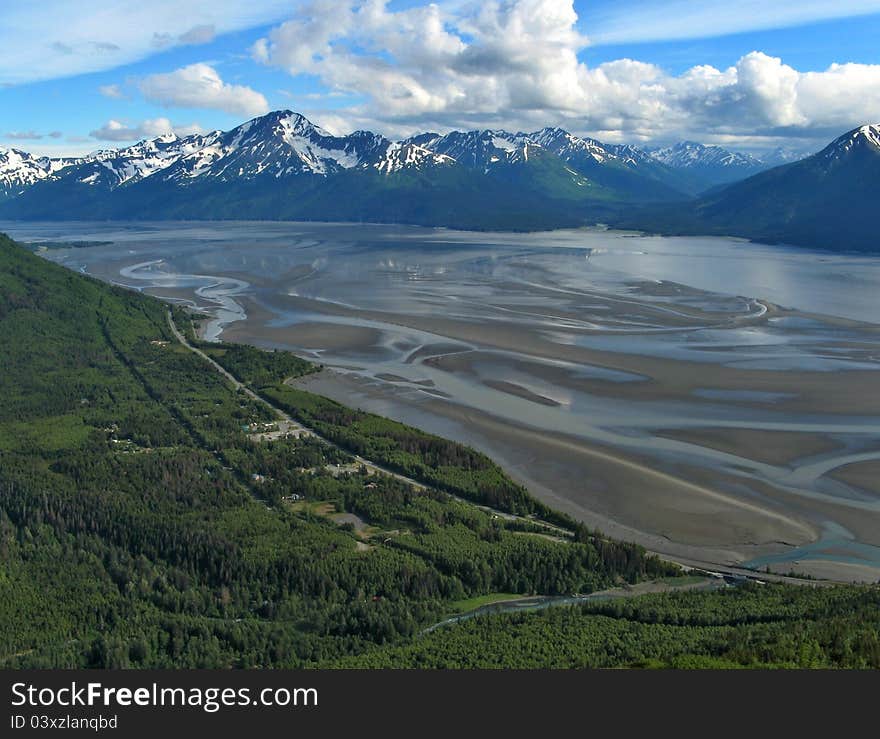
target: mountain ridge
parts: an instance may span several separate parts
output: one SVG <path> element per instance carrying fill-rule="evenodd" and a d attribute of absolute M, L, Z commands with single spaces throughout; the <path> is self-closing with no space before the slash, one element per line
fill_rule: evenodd
<path fill-rule="evenodd" d="M 880 124 L 866 124 L 847 132 L 811 157 L 754 173 L 763 163 L 756 158 L 690 142 L 652 151 L 580 137 L 557 127 L 513 133 L 498 129 L 419 134 L 397 142 L 367 130 L 337 137 L 289 109 L 254 118 L 226 132 L 215 131 L 182 137 L 170 134 L 77 158 L 54 160 L 13 149 L 0 149 L 0 218 L 28 220 L 165 220 L 169 219 L 336 220 L 417 224 L 481 230 L 534 230 L 607 224 L 611 226 L 668 233 L 729 235 L 827 248 L 878 249 L 868 214 L 873 212 L 872 194 L 880 180 Z M 706 168 L 725 169 L 737 180 L 707 188 Z"/>
<path fill-rule="evenodd" d="M 880 124 L 867 124 L 855 128 L 840 136 L 817 153 L 798 161 L 779 166 L 713 191 L 688 204 L 662 210 L 650 207 L 613 219 L 614 226 L 669 234 L 707 234 L 737 236 L 767 243 L 782 243 L 823 249 L 880 252 L 880 242 L 873 216 L 880 177 Z"/>
<path fill-rule="evenodd" d="M 218 131 L 182 137 L 169 135 L 67 161 L 53 173 L 32 163 L 16 192 L 10 190 L 0 209 L 0 216 L 23 219 L 158 218 L 239 218 L 383 220 L 476 228 L 524 228 L 583 225 L 605 215 L 608 203 L 685 200 L 689 194 L 686 187 L 678 188 L 675 174 L 646 156 L 621 156 L 612 148 L 567 134 L 570 149 L 576 143 L 597 153 L 590 161 L 581 161 L 539 143 L 534 134 L 490 130 L 417 135 L 397 142 L 367 130 L 336 137 L 299 114 L 285 109 L 257 117 L 226 132 Z"/>

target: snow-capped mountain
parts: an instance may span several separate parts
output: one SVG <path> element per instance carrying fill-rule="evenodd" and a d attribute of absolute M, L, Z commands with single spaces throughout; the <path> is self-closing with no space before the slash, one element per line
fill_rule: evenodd
<path fill-rule="evenodd" d="M 451 157 L 443 154 L 439 154 L 411 142 L 390 142 L 383 139 L 383 146 L 377 148 L 372 159 L 366 159 L 361 163 L 361 167 L 370 167 L 384 174 L 390 174 L 404 170 L 414 169 L 419 170 L 438 166 L 453 165 L 457 162 Z"/>
<path fill-rule="evenodd" d="M 668 147 L 653 149 L 648 152 L 654 159 L 674 169 L 685 172 L 702 181 L 707 187 L 732 182 L 747 177 L 769 167 L 759 159 L 748 154 L 731 151 L 715 145 L 706 145 L 691 141 L 683 141 Z"/>
<path fill-rule="evenodd" d="M 761 166 L 761 161 L 748 154 L 730 151 L 716 145 L 706 145 L 690 141 L 683 141 L 669 147 L 654 149 L 650 152 L 654 158 L 670 166 L 678 168 L 692 168 L 704 166 L 711 166 L 741 168 L 757 168 Z"/>
<path fill-rule="evenodd" d="M 633 146 L 606 144 L 590 138 L 576 136 L 558 127 L 548 127 L 528 135 L 534 141 L 567 161 L 577 161 L 587 158 L 598 164 L 613 162 L 625 165 L 634 166 L 644 162 L 650 159 L 647 153 Z"/>
<path fill-rule="evenodd" d="M 827 162 L 846 162 L 852 157 L 866 153 L 873 155 L 880 153 L 880 124 L 862 126 L 847 133 L 837 139 L 816 155 Z"/>
<path fill-rule="evenodd" d="M 530 167 L 534 170 L 541 169 L 546 177 L 554 179 L 562 187 L 588 188 L 596 197 L 603 196 L 641 201 L 682 199 L 695 190 L 686 179 L 656 161 L 645 152 L 633 146 L 605 144 L 596 140 L 577 136 L 558 127 L 542 129 L 531 133 L 512 133 L 501 130 L 455 131 L 444 135 L 422 134 L 409 140 L 433 151 L 451 156 L 461 165 L 488 175 L 511 177 L 515 168 Z"/>
<path fill-rule="evenodd" d="M 228 132 L 219 134 L 213 141 L 184 157 L 166 175 L 167 179 L 182 181 L 195 178 L 202 178 L 231 181 L 264 175 L 278 178 L 298 174 L 329 174 L 352 165 L 358 158 L 344 143 L 299 115 L 286 111 L 279 111 L 249 121 Z"/>
<path fill-rule="evenodd" d="M 211 181 L 228 183 L 267 177 L 278 179 L 303 175 L 331 176 L 345 170 L 370 168 L 387 175 L 406 169 L 421 169 L 453 163 L 452 159 L 407 142 L 394 142 L 368 131 L 358 131 L 347 136 L 334 136 L 297 113 L 289 111 L 277 111 L 249 121 L 227 132 L 216 131 L 179 138 L 172 133 L 142 141 L 124 149 L 100 151 L 78 160 L 72 160 L 50 172 L 45 167 L 29 178 L 28 185 L 39 180 L 69 179 L 85 185 L 100 186 L 111 189 L 152 178 L 181 185 Z"/>
<path fill-rule="evenodd" d="M 71 178 L 85 185 L 102 185 L 110 189 L 145 179 L 170 167 L 184 157 L 200 150 L 214 141 L 220 134 L 219 130 L 205 135 L 197 134 L 181 138 L 172 133 L 139 142 L 132 146 L 117 150 L 100 150 L 78 160 L 74 160 L 58 170 L 58 178 Z"/>
<path fill-rule="evenodd" d="M 228 132 L 216 131 L 182 137 L 170 133 L 120 149 L 101 150 L 77 159 L 57 159 L 37 158 L 14 149 L 0 149 L 0 191 L 15 196 L 36 183 L 61 180 L 110 190 L 142 181 L 150 177 L 183 185 L 196 180 L 230 182 L 270 176 L 276 179 L 300 175 L 329 176 L 348 169 L 369 168 L 387 175 L 406 169 L 420 170 L 454 163 L 451 158 L 408 142 L 393 142 L 378 134 L 362 131 L 343 137 L 336 137 L 292 111 L 277 111 L 247 122 Z"/>
<path fill-rule="evenodd" d="M 594 196 L 640 200 L 674 200 L 701 189 L 651 154 L 633 146 L 607 144 L 572 134 L 560 128 L 547 128 L 531 133 L 512 133 L 501 130 L 455 131 L 445 134 L 425 133 L 397 142 L 367 130 L 336 137 L 297 113 L 285 109 L 259 116 L 227 132 L 217 131 L 183 137 L 167 134 L 116 150 L 102 150 L 78 159 L 58 160 L 39 158 L 11 149 L 0 154 L 0 187 L 6 198 L 15 197 L 33 185 L 57 181 L 111 190 L 149 180 L 154 190 L 158 181 L 191 188 L 197 183 L 238 183 L 258 179 L 284 180 L 305 176 L 331 178 L 345 172 L 368 171 L 388 176 L 402 172 L 427 173 L 438 168 L 456 167 L 505 179 L 520 178 L 525 186 L 531 172 L 541 171 L 544 187 L 587 190 Z"/>
<path fill-rule="evenodd" d="M 28 187 L 52 176 L 53 172 L 53 160 L 45 158 L 37 158 L 28 153 L 17 149 L 0 147 L 0 196 L 13 196 L 18 194 Z"/>
<path fill-rule="evenodd" d="M 712 233 L 741 236 L 767 242 L 782 242 L 826 249 L 880 251 L 880 240 L 876 226 L 876 194 L 880 185 L 880 125 L 864 125 L 839 137 L 818 153 L 804 159 L 758 173 L 744 180 L 713 191 L 672 218 L 668 213 L 663 215 L 668 228 L 677 232 Z"/>
<path fill-rule="evenodd" d="M 487 173 L 498 166 L 527 162 L 529 158 L 529 149 L 535 150 L 539 145 L 524 134 L 513 134 L 499 130 L 477 130 L 465 132 L 454 131 L 444 135 L 426 133 L 407 139 L 407 142 L 452 159 L 462 166 Z"/>
<path fill-rule="evenodd" d="M 309 121 L 301 115 L 290 111 L 278 111 L 252 120 L 226 133 L 218 133 L 212 140 L 179 159 L 161 178 L 184 184 L 196 178 L 226 182 L 269 177 L 277 179 L 303 175 L 330 176 L 346 170 L 372 168 L 381 173 L 390 174 L 408 168 L 418 169 L 452 163 L 448 157 L 438 156 L 423 148 L 409 144 L 392 142 L 380 135 L 365 131 L 359 131 L 344 137 L 335 136 Z"/>
<path fill-rule="evenodd" d="M 779 146 L 768 152 L 762 153 L 759 158 L 762 163 L 768 168 L 779 166 L 801 160 L 814 153 L 814 150 L 808 151 L 786 148 Z"/>
<path fill-rule="evenodd" d="M 686 178 L 681 177 L 675 170 L 657 161 L 646 151 L 631 145 L 607 144 L 588 137 L 579 137 L 558 127 L 542 129 L 528 135 L 531 139 L 557 156 L 578 172 L 608 187 L 624 193 L 635 200 L 649 200 L 682 199 L 683 195 L 697 191 Z"/>

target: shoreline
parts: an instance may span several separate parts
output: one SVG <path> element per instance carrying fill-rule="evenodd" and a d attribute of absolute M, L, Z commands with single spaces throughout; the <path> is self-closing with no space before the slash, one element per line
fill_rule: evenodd
<path fill-rule="evenodd" d="M 440 434 L 475 446 L 499 463 L 506 472 L 523 484 L 539 499 L 557 509 L 570 514 L 614 538 L 636 542 L 661 556 L 680 563 L 691 561 L 703 563 L 706 567 L 727 568 L 740 573 L 765 574 L 743 566 L 754 559 L 784 555 L 785 551 L 819 543 L 821 537 L 819 526 L 797 516 L 786 515 L 716 492 L 704 484 L 671 476 L 645 462 L 634 464 L 621 455 L 592 448 L 579 438 L 575 447 L 578 453 L 617 470 L 632 472 L 639 478 L 668 484 L 679 492 L 688 490 L 706 502 L 713 498 L 717 505 L 709 515 L 709 519 L 723 518 L 726 522 L 735 521 L 748 533 L 736 541 L 725 540 L 710 533 L 717 522 L 706 519 L 705 511 L 700 518 L 706 523 L 700 534 L 714 543 L 681 541 L 681 531 L 658 535 L 656 526 L 627 524 L 628 516 L 575 502 L 571 498 L 547 487 L 545 482 L 525 473 L 516 452 L 501 453 L 496 440 L 483 445 L 474 436 L 463 438 L 440 430 Z M 811 576 L 842 582 L 851 580 L 876 581 L 880 576 L 880 567 L 868 563 L 861 565 L 828 559 L 788 560 L 770 565 L 773 571 L 784 574 L 792 570 Z M 438 413 L 454 423 L 473 423 L 477 409 L 460 407 L 459 414 L 448 409 L 456 407 L 454 399 L 422 384 L 421 390 L 434 396 L 439 401 L 448 401 L 446 410 Z M 229 326 L 222 339 L 276 347 L 278 342 L 268 338 L 254 341 L 253 324 L 244 321 Z M 344 329 L 345 323 L 329 324 L 317 322 L 309 330 L 307 324 L 299 324 L 326 342 L 333 333 Z M 486 433 L 487 438 L 498 437 L 498 423 L 507 426 L 507 431 L 533 437 L 523 446 L 534 448 L 535 430 L 515 429 L 508 419 L 496 419 L 496 427 Z M 358 398 L 352 399 L 346 389 L 341 394 L 323 387 L 316 391 L 351 406 L 359 406 Z M 265 306 L 257 307 L 252 296 L 244 295 L 241 300 L 249 305 L 245 312 L 252 318 L 270 315 Z M 334 369 L 326 369 L 321 373 L 306 379 L 315 381 L 320 377 L 334 377 L 334 383 L 348 384 Z M 393 374 L 386 382 L 403 388 L 420 384 Z M 513 394 L 543 405 L 538 394 L 525 390 Z M 376 412 L 396 418 L 387 403 L 387 396 Z M 766 320 L 766 314 L 778 309 L 769 303 L 756 320 Z M 619 383 L 621 392 L 632 393 L 633 383 Z M 322 361 L 321 354 L 299 353 L 312 361 Z M 754 540 L 754 531 L 767 530 L 762 540 Z M 754 523 L 756 519 L 775 519 L 778 524 Z M 424 429 L 426 424 L 399 418 Z M 372 344 L 374 337 L 362 339 L 365 347 Z M 456 351 L 447 357 L 461 357 L 461 352 Z M 423 361 L 432 362 L 429 351 Z M 439 433 L 429 423 L 428 431 Z M 617 481 L 618 490 L 626 482 Z M 484 413 L 485 418 L 491 418 L 492 413 Z"/>
<path fill-rule="evenodd" d="M 803 250 L 823 255 L 864 256 L 880 256 L 880 250 L 840 250 L 819 247 L 812 244 L 803 245 L 781 241 L 767 241 L 747 236 L 714 232 L 637 229 L 611 226 L 600 222 L 564 225 L 553 227 L 507 229 L 466 227 L 410 222 L 307 220 L 297 219 L 226 219 L 214 217 L 207 219 L 171 219 L 165 220 L 129 218 L 123 219 L 67 219 L 52 221 L 41 219 L 22 219 L 8 218 L 0 219 L 0 229 L 7 224 L 117 224 L 133 223 L 146 226 L 156 224 L 163 226 L 186 225 L 200 225 L 214 222 L 232 225 L 269 224 L 285 224 L 293 226 L 314 227 L 363 226 L 389 228 L 423 229 L 484 236 L 489 234 L 530 235 L 577 231 L 618 234 L 623 236 L 642 237 L 712 239 L 739 242 L 781 250 L 790 249 Z M 678 205 L 687 204 L 691 200 L 678 201 Z"/>
<path fill-rule="evenodd" d="M 190 288 L 194 304 L 215 318 L 202 324 L 200 337 L 287 349 L 338 372 L 318 393 L 477 447 L 541 499 L 618 539 L 636 540 L 651 551 L 730 566 L 790 554 L 800 570 L 828 571 L 820 556 L 850 558 L 838 563 L 842 578 L 865 564 L 880 565 L 880 492 L 870 473 L 880 457 L 880 398 L 876 394 L 876 350 L 880 327 L 857 320 L 788 309 L 752 290 L 750 260 L 764 255 L 738 242 L 722 252 L 740 280 L 721 293 L 707 287 L 716 278 L 698 276 L 691 287 L 668 277 L 678 267 L 714 257 L 716 237 L 673 242 L 597 229 L 561 229 L 536 242 L 522 234 L 322 224 L 286 236 L 285 222 L 260 223 L 251 249 L 238 250 L 242 236 L 201 227 L 193 238 L 161 221 L 154 230 L 132 226 L 113 249 L 62 251 L 49 257 L 108 280 L 117 271 L 159 256 L 168 261 L 166 281 L 147 279 L 149 293 L 179 302 Z M 235 304 L 236 321 L 228 322 L 204 289 L 234 283 L 248 286 L 224 297 Z M 865 310 L 863 297 L 840 304 L 851 313 Z M 644 260 L 661 280 L 638 271 Z M 653 270 L 653 254 L 672 260 Z M 200 280 L 198 285 L 180 284 L 187 277 Z"/>

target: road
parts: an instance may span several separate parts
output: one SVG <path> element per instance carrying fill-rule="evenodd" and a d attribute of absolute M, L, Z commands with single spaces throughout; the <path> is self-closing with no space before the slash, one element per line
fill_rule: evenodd
<path fill-rule="evenodd" d="M 178 342 L 208 363 L 232 385 L 237 391 L 241 391 L 255 401 L 269 408 L 279 419 L 289 423 L 291 428 L 301 437 L 306 436 L 314 437 L 354 458 L 357 463 L 364 466 L 369 472 L 385 474 L 410 485 L 419 490 L 423 490 L 427 487 L 418 481 L 377 464 L 358 455 L 353 455 L 348 451 L 300 422 L 240 381 L 231 373 L 202 350 L 190 343 L 184 334 L 180 332 L 173 320 L 171 312 L 167 311 L 168 324 L 174 336 Z"/>
<path fill-rule="evenodd" d="M 178 342 L 208 363 L 230 383 L 237 390 L 243 391 L 247 396 L 271 409 L 278 418 L 291 424 L 291 428 L 296 430 L 299 436 L 312 436 L 337 449 L 353 457 L 358 464 L 363 465 L 370 473 L 390 476 L 418 490 L 428 489 L 425 484 L 357 455 L 353 455 L 347 450 L 291 417 L 290 415 L 251 389 L 199 348 L 191 344 L 174 323 L 170 309 L 166 314 L 169 327 Z M 729 565 L 672 559 L 665 555 L 654 553 L 661 559 L 680 566 L 687 571 L 696 568 L 724 575 L 731 575 L 753 580 L 780 582 L 804 585 L 831 585 L 833 581 L 817 581 L 767 573 L 760 573 L 747 569 Z M 570 536 L 570 533 L 550 523 L 530 518 L 526 518 L 474 503 L 452 495 L 451 497 L 470 503 L 493 515 L 509 520 L 519 520 L 551 530 L 555 533 Z"/>

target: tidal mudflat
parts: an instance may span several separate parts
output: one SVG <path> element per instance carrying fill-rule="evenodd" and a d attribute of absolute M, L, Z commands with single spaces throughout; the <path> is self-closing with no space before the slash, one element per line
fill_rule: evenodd
<path fill-rule="evenodd" d="M 23 241 L 93 240 L 113 243 L 89 248 L 47 250 L 44 256 L 96 277 L 195 306 L 213 317 L 202 327 L 207 337 L 290 349 L 324 364 L 326 370 L 301 382 L 306 388 L 470 444 L 490 454 L 539 497 L 614 536 L 631 539 L 681 560 L 751 566 L 847 580 L 880 578 L 880 260 L 714 238 L 658 238 L 595 230 L 524 234 L 467 233 L 406 227 L 286 223 L 0 223 L 0 229 Z"/>

